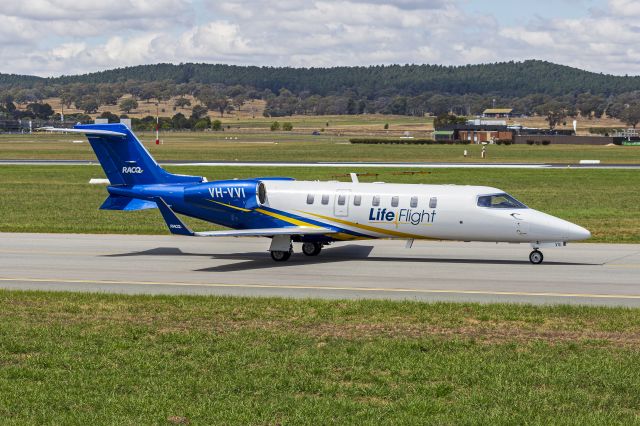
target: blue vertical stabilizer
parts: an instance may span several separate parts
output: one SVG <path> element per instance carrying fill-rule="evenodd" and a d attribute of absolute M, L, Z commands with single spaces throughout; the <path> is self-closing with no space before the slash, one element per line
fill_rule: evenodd
<path fill-rule="evenodd" d="M 135 185 L 158 184 L 195 183 L 204 181 L 203 177 L 171 174 L 160 167 L 133 133 L 123 124 L 93 124 L 89 125 L 76 125 L 74 129 L 81 130 L 85 133 L 99 161 L 112 185 L 123 185 L 130 186 Z M 99 133 L 91 133 L 91 130 L 97 130 Z"/>

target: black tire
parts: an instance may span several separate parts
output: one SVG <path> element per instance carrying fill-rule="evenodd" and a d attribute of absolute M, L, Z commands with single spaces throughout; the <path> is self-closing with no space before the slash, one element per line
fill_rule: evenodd
<path fill-rule="evenodd" d="M 529 254 L 529 259 L 532 264 L 540 264 L 543 262 L 544 258 L 543 253 L 538 250 L 534 250 Z"/>
<path fill-rule="evenodd" d="M 291 256 L 291 251 L 271 251 L 270 253 L 273 260 L 277 262 L 283 262 L 288 260 Z"/>
<path fill-rule="evenodd" d="M 314 243 L 306 242 L 308 243 L 303 243 L 302 248 L 302 252 L 307 256 L 316 256 L 320 253 L 322 249 L 322 245 L 319 243 Z"/>

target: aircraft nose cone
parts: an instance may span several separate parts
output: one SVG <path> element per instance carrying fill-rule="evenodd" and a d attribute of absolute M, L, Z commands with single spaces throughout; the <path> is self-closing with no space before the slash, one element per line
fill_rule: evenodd
<path fill-rule="evenodd" d="M 568 224 L 567 229 L 568 240 L 573 241 L 583 240 L 587 239 L 591 237 L 590 231 L 580 226 L 573 224 Z"/>

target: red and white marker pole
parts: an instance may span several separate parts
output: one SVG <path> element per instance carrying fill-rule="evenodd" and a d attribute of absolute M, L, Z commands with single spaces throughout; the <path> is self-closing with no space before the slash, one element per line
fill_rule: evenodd
<path fill-rule="evenodd" d="M 160 144 L 159 137 L 159 106 L 157 103 L 157 107 L 156 124 L 156 145 L 158 145 Z"/>

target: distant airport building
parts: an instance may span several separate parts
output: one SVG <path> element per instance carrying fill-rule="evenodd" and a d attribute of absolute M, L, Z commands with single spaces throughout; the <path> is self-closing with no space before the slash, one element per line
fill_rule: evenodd
<path fill-rule="evenodd" d="M 444 126 L 433 132 L 433 138 L 437 141 L 467 141 L 471 143 L 493 143 L 497 142 L 522 143 L 528 143 L 532 140 L 536 143 L 549 140 L 557 141 L 559 143 L 569 143 L 566 141 L 573 141 L 573 143 L 602 143 L 602 137 L 593 137 L 585 139 L 576 138 L 574 130 L 553 129 L 555 130 L 532 128 L 528 128 L 521 126 L 508 126 L 505 120 L 489 120 L 475 119 L 469 121 L 465 124 L 457 124 Z"/>
<path fill-rule="evenodd" d="M 505 141 L 514 142 L 514 138 L 516 133 L 514 129 L 508 127 L 504 121 L 486 120 L 471 120 L 464 124 L 458 124 L 446 126 L 438 129 L 433 133 L 433 138 L 437 141 L 454 141 L 456 140 L 467 141 L 471 143 L 477 143 L 501 141 Z"/>
<path fill-rule="evenodd" d="M 433 132 L 433 139 L 437 141 L 466 141 L 473 144 L 488 143 L 506 143 L 536 145 L 562 145 L 566 144 L 585 145 L 607 145 L 611 144 L 622 145 L 640 145 L 640 132 L 630 129 L 623 132 L 619 132 L 612 136 L 577 136 L 573 129 L 552 129 L 529 128 L 521 126 L 507 126 L 505 121 L 475 119 L 469 121 L 465 124 L 459 124 L 444 126 Z"/>
<path fill-rule="evenodd" d="M 513 108 L 490 108 L 484 110 L 482 114 L 482 118 L 509 118 L 513 116 Z"/>

